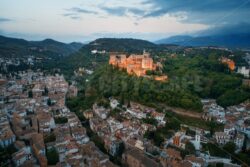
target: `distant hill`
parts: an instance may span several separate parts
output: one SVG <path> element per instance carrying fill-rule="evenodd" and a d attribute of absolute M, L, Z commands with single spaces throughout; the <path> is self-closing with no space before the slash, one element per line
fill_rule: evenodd
<path fill-rule="evenodd" d="M 184 46 L 216 46 L 234 48 L 250 48 L 250 34 L 232 34 L 230 35 L 222 35 L 202 36 L 198 37 L 184 36 L 175 36 L 159 40 L 154 43 L 158 44 L 174 44 Z"/>
<path fill-rule="evenodd" d="M 91 42 L 87 45 L 84 47 L 88 47 L 90 49 L 105 50 L 110 52 L 114 51 L 119 52 L 142 52 L 144 48 L 145 49 L 148 50 L 157 48 L 158 46 L 155 44 L 151 42 L 145 40 L 126 38 L 100 38 Z"/>
<path fill-rule="evenodd" d="M 72 43 L 68 44 L 60 42 L 50 39 L 46 39 L 42 41 L 29 41 L 22 39 L 11 38 L 2 36 L 0 36 L 0 57 L 4 57 L 6 56 L 10 57 L 15 57 L 31 55 L 37 56 L 35 55 L 44 56 L 66 56 L 80 49 L 83 45 L 84 44 L 78 43 Z"/>

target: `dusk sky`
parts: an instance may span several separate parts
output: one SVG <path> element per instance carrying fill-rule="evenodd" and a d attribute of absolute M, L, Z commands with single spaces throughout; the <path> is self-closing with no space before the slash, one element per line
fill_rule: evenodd
<path fill-rule="evenodd" d="M 47 38 L 52 38 L 60 41 L 67 42 L 78 41 L 83 42 L 92 40 L 96 38 L 105 37 L 116 37 L 123 38 L 128 37 L 144 39 L 152 41 L 174 35 L 202 35 L 228 33 L 250 33 L 250 0 L 155 0 L 0 0 L 0 34 L 12 37 L 16 37 L 31 40 L 41 40 Z"/>

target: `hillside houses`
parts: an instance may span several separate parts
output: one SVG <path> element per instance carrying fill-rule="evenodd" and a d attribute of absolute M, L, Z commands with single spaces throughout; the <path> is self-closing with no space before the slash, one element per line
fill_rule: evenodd
<path fill-rule="evenodd" d="M 7 117 L 7 115 L 1 112 L 0 115 L 0 146 L 4 148 L 10 145 L 16 141 L 16 136 L 13 132 L 9 124 Z"/>
<path fill-rule="evenodd" d="M 104 106 L 99 106 L 96 104 L 93 105 L 93 110 L 94 114 L 95 114 L 102 119 L 106 119 L 107 118 L 110 111 L 110 110 L 103 107 Z"/>
<path fill-rule="evenodd" d="M 81 166 L 85 163 L 91 164 L 93 159 L 96 166 L 96 154 L 92 154 L 87 161 L 83 157 L 82 147 L 90 142 L 86 130 L 82 125 L 77 115 L 71 112 L 65 105 L 65 101 L 67 94 L 72 94 L 69 96 L 74 96 L 77 94 L 77 90 L 72 85 L 71 88 L 64 79 L 64 77 L 59 75 L 52 76 L 48 76 L 38 73 L 29 72 L 27 73 L 21 73 L 20 79 L 12 79 L 9 81 L 4 82 L 4 84 L 0 86 L 0 90 L 4 90 L 4 95 L 8 95 L 2 99 L 1 98 L 0 129 L 0 143 L 1 147 L 6 147 L 13 144 L 17 150 L 12 156 L 11 162 L 17 166 L 37 166 L 46 167 L 48 163 L 46 152 L 51 149 L 55 149 L 59 156 L 60 161 L 57 165 L 69 166 L 76 165 Z M 105 164 L 109 166 L 113 165 L 108 158 L 103 161 L 101 158 L 99 164 Z M 61 118 L 68 120 L 64 123 L 56 123 L 55 119 L 61 119 Z M 98 148 L 94 145 L 92 145 L 93 152 L 100 152 Z M 104 153 L 99 157 L 107 157 Z M 28 96 L 28 92 L 32 92 L 30 96 Z M 22 82 L 22 86 L 17 85 Z M 6 101 L 6 97 L 8 97 L 8 101 Z"/>

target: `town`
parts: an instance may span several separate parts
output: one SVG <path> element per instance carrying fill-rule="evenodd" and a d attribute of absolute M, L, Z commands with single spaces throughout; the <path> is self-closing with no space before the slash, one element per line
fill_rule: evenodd
<path fill-rule="evenodd" d="M 66 105 L 66 100 L 78 96 L 78 89 L 76 83 L 72 82 L 70 84 L 64 79 L 63 75 L 58 74 L 50 75 L 38 70 L 38 71 L 27 70 L 18 72 L 11 76 L 2 74 L 0 82 L 0 107 L 1 105 L 0 142 L 1 148 L 5 149 L 12 150 L 1 163 L 2 166 L 45 166 L 49 165 L 66 166 L 108 166 L 106 167 L 121 165 L 126 166 L 161 166 L 165 167 L 170 166 L 195 166 L 200 167 L 218 164 L 223 164 L 226 166 L 240 166 L 239 164 L 246 164 L 240 160 L 238 163 L 232 161 L 234 152 L 239 152 L 243 149 L 249 150 L 250 146 L 249 140 L 250 134 L 250 104 L 249 100 L 237 105 L 224 108 L 218 105 L 214 99 L 202 99 L 203 113 L 200 117 L 201 120 L 210 122 L 212 120 L 219 124 L 224 124 L 223 128 L 217 131 L 212 132 L 211 130 L 193 126 L 182 123 L 179 128 L 175 127 L 171 129 L 171 135 L 164 137 L 161 143 L 157 144 L 154 141 L 158 136 L 149 137 L 155 132 L 171 123 L 170 118 L 168 114 L 175 111 L 164 110 L 160 111 L 156 109 L 137 102 L 130 101 L 122 102 L 114 97 L 101 101 L 97 101 L 87 110 L 80 113 L 85 117 L 85 121 L 80 120 L 77 114 L 71 111 Z M 97 135 L 103 141 L 103 148 L 100 147 L 96 140 L 92 141 L 90 136 L 88 136 L 88 131 Z M 211 145 L 222 152 L 222 156 L 217 156 L 213 155 L 213 151 L 205 148 Z M 151 58 L 147 57 L 145 61 L 148 65 L 154 69 Z M 144 70 L 131 68 L 132 71 L 141 75 Z M 229 147 L 233 152 L 227 152 Z M 112 55 L 110 59 L 115 59 Z M 115 161 L 112 157 L 116 157 Z"/>
<path fill-rule="evenodd" d="M 200 1 L 190 0 L 186 1 L 176 0 L 73 0 L 0 0 L 0 167 L 250 167 L 250 0 L 214 0 Z"/>
<path fill-rule="evenodd" d="M 0 144 L 1 148 L 9 148 L 11 145 L 15 151 L 11 156 L 10 160 L 6 154 L 6 159 L 1 159 L 1 166 L 47 166 L 48 161 L 57 161 L 59 166 L 63 166 L 74 165 L 78 166 L 84 163 L 89 166 L 96 164 L 104 166 L 114 166 L 109 160 L 109 157 L 103 153 L 96 147 L 94 143 L 90 141 L 85 129 L 82 125 L 78 117 L 65 106 L 65 101 L 66 97 L 77 96 L 77 88 L 73 85 L 69 85 L 65 80 L 63 76 L 58 75 L 54 76 L 46 75 L 42 72 L 27 71 L 16 74 L 16 76 L 9 78 L 1 77 L 1 96 L 0 100 L 1 108 L 1 117 Z M 54 157 L 55 153 L 59 155 Z"/>

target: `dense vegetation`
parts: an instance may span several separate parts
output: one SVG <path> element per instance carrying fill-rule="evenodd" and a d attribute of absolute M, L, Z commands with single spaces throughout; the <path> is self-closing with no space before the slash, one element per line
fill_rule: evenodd
<path fill-rule="evenodd" d="M 59 155 L 56 149 L 54 148 L 47 150 L 46 155 L 48 161 L 48 165 L 56 165 L 57 163 L 58 161 L 59 163 Z"/>
<path fill-rule="evenodd" d="M 229 70 L 226 65 L 219 63 L 220 52 L 214 51 L 210 52 L 206 53 L 201 52 L 202 55 L 196 54 L 195 56 L 192 52 L 189 56 L 177 56 L 172 58 L 168 57 L 164 62 L 164 67 L 163 71 L 169 75 L 170 79 L 170 84 L 173 88 L 178 87 L 191 92 L 201 98 L 216 98 L 218 103 L 224 107 L 232 105 L 238 104 L 242 102 L 250 97 L 250 93 L 242 87 L 242 80 L 241 76 L 237 75 Z"/>
<path fill-rule="evenodd" d="M 74 70 L 78 69 L 79 67 L 83 67 L 87 69 L 91 69 L 92 70 L 97 68 L 102 65 L 108 61 L 109 57 L 107 54 L 103 55 L 100 54 L 92 55 L 90 50 L 84 47 L 79 50 L 79 51 L 74 53 L 70 56 L 64 57 L 64 58 L 59 60 L 59 61 L 48 64 L 46 68 L 49 69 L 55 67 L 60 68 L 63 74 L 67 77 L 73 76 L 72 75 Z"/>
<path fill-rule="evenodd" d="M 200 102 L 200 98 L 213 98 L 217 99 L 217 102 L 224 107 L 241 103 L 242 102 L 250 97 L 249 91 L 242 87 L 242 77 L 233 73 L 225 65 L 221 64 L 218 60 L 219 57 L 217 52 L 212 52 L 204 56 L 198 55 L 185 56 L 178 55 L 175 57 L 171 57 L 167 55 L 159 55 L 154 58 L 157 59 L 164 59 L 163 64 L 163 73 L 166 73 L 169 77 L 169 81 L 166 83 L 158 82 L 145 78 L 127 75 L 126 72 L 117 69 L 106 65 L 96 71 L 90 80 L 88 89 L 97 94 L 95 95 L 106 97 L 115 96 L 121 99 L 133 100 L 150 105 L 155 105 L 159 103 L 191 110 L 200 111 L 202 107 Z"/>
<path fill-rule="evenodd" d="M 58 124 L 64 124 L 68 122 L 68 121 L 67 117 L 56 117 L 58 118 L 53 118 L 55 119 L 55 123 Z"/>
<path fill-rule="evenodd" d="M 91 49 L 105 50 L 109 52 L 113 52 L 114 51 L 118 52 L 131 53 L 140 53 L 144 50 L 142 49 L 151 50 L 156 50 L 158 47 L 159 46 L 155 44 L 145 40 L 135 39 L 123 38 L 119 39 L 115 38 L 100 38 L 90 43 L 89 43 L 88 47 Z"/>
<path fill-rule="evenodd" d="M 108 65 L 106 65 L 96 71 L 94 75 L 92 76 L 88 85 L 87 89 L 93 93 L 94 93 L 100 97 L 108 97 L 113 96 L 118 97 L 122 99 L 137 101 L 149 105 L 156 105 L 162 103 L 171 106 L 182 107 L 182 108 L 194 110 L 200 112 L 202 107 L 201 103 L 198 96 L 194 95 L 189 91 L 184 90 L 180 88 L 174 88 L 168 83 L 159 82 L 142 77 L 130 76 L 125 72 Z"/>
<path fill-rule="evenodd" d="M 156 102 L 165 104 L 171 106 L 179 107 L 192 110 L 201 111 L 201 107 L 200 98 L 215 98 L 219 104 L 224 107 L 241 103 L 250 97 L 249 91 L 242 87 L 242 77 L 230 71 L 226 65 L 220 63 L 219 58 L 223 55 L 227 57 L 232 53 L 223 50 L 207 49 L 192 49 L 187 52 L 182 48 L 174 47 L 170 48 L 166 46 L 157 45 L 144 41 L 129 39 L 104 39 L 96 40 L 85 46 L 76 53 L 57 62 L 57 67 L 61 68 L 64 74 L 72 76 L 72 70 L 80 67 L 84 67 L 91 69 L 98 69 L 92 77 L 89 86 L 85 89 L 101 97 L 117 96 L 121 99 L 133 100 L 155 106 Z M 133 76 L 129 76 L 124 72 L 106 66 L 98 68 L 103 65 L 108 61 L 108 54 L 91 54 L 92 49 L 111 51 L 124 51 L 128 53 L 136 53 L 143 48 L 147 48 L 151 53 L 155 61 L 160 61 L 163 65 L 162 71 L 170 77 L 168 83 L 160 83 L 144 78 L 140 78 Z M 235 56 L 230 58 L 240 65 L 245 63 L 241 56 L 243 52 L 235 52 Z M 172 56 L 173 51 L 175 56 Z"/>
<path fill-rule="evenodd" d="M 17 150 L 13 144 L 5 148 L 2 148 L 0 145 L 0 165 L 1 167 L 4 166 L 2 167 L 6 166 L 6 167 L 10 165 L 11 162 L 10 161 L 11 157 L 12 159 L 12 154 L 16 152 Z"/>

